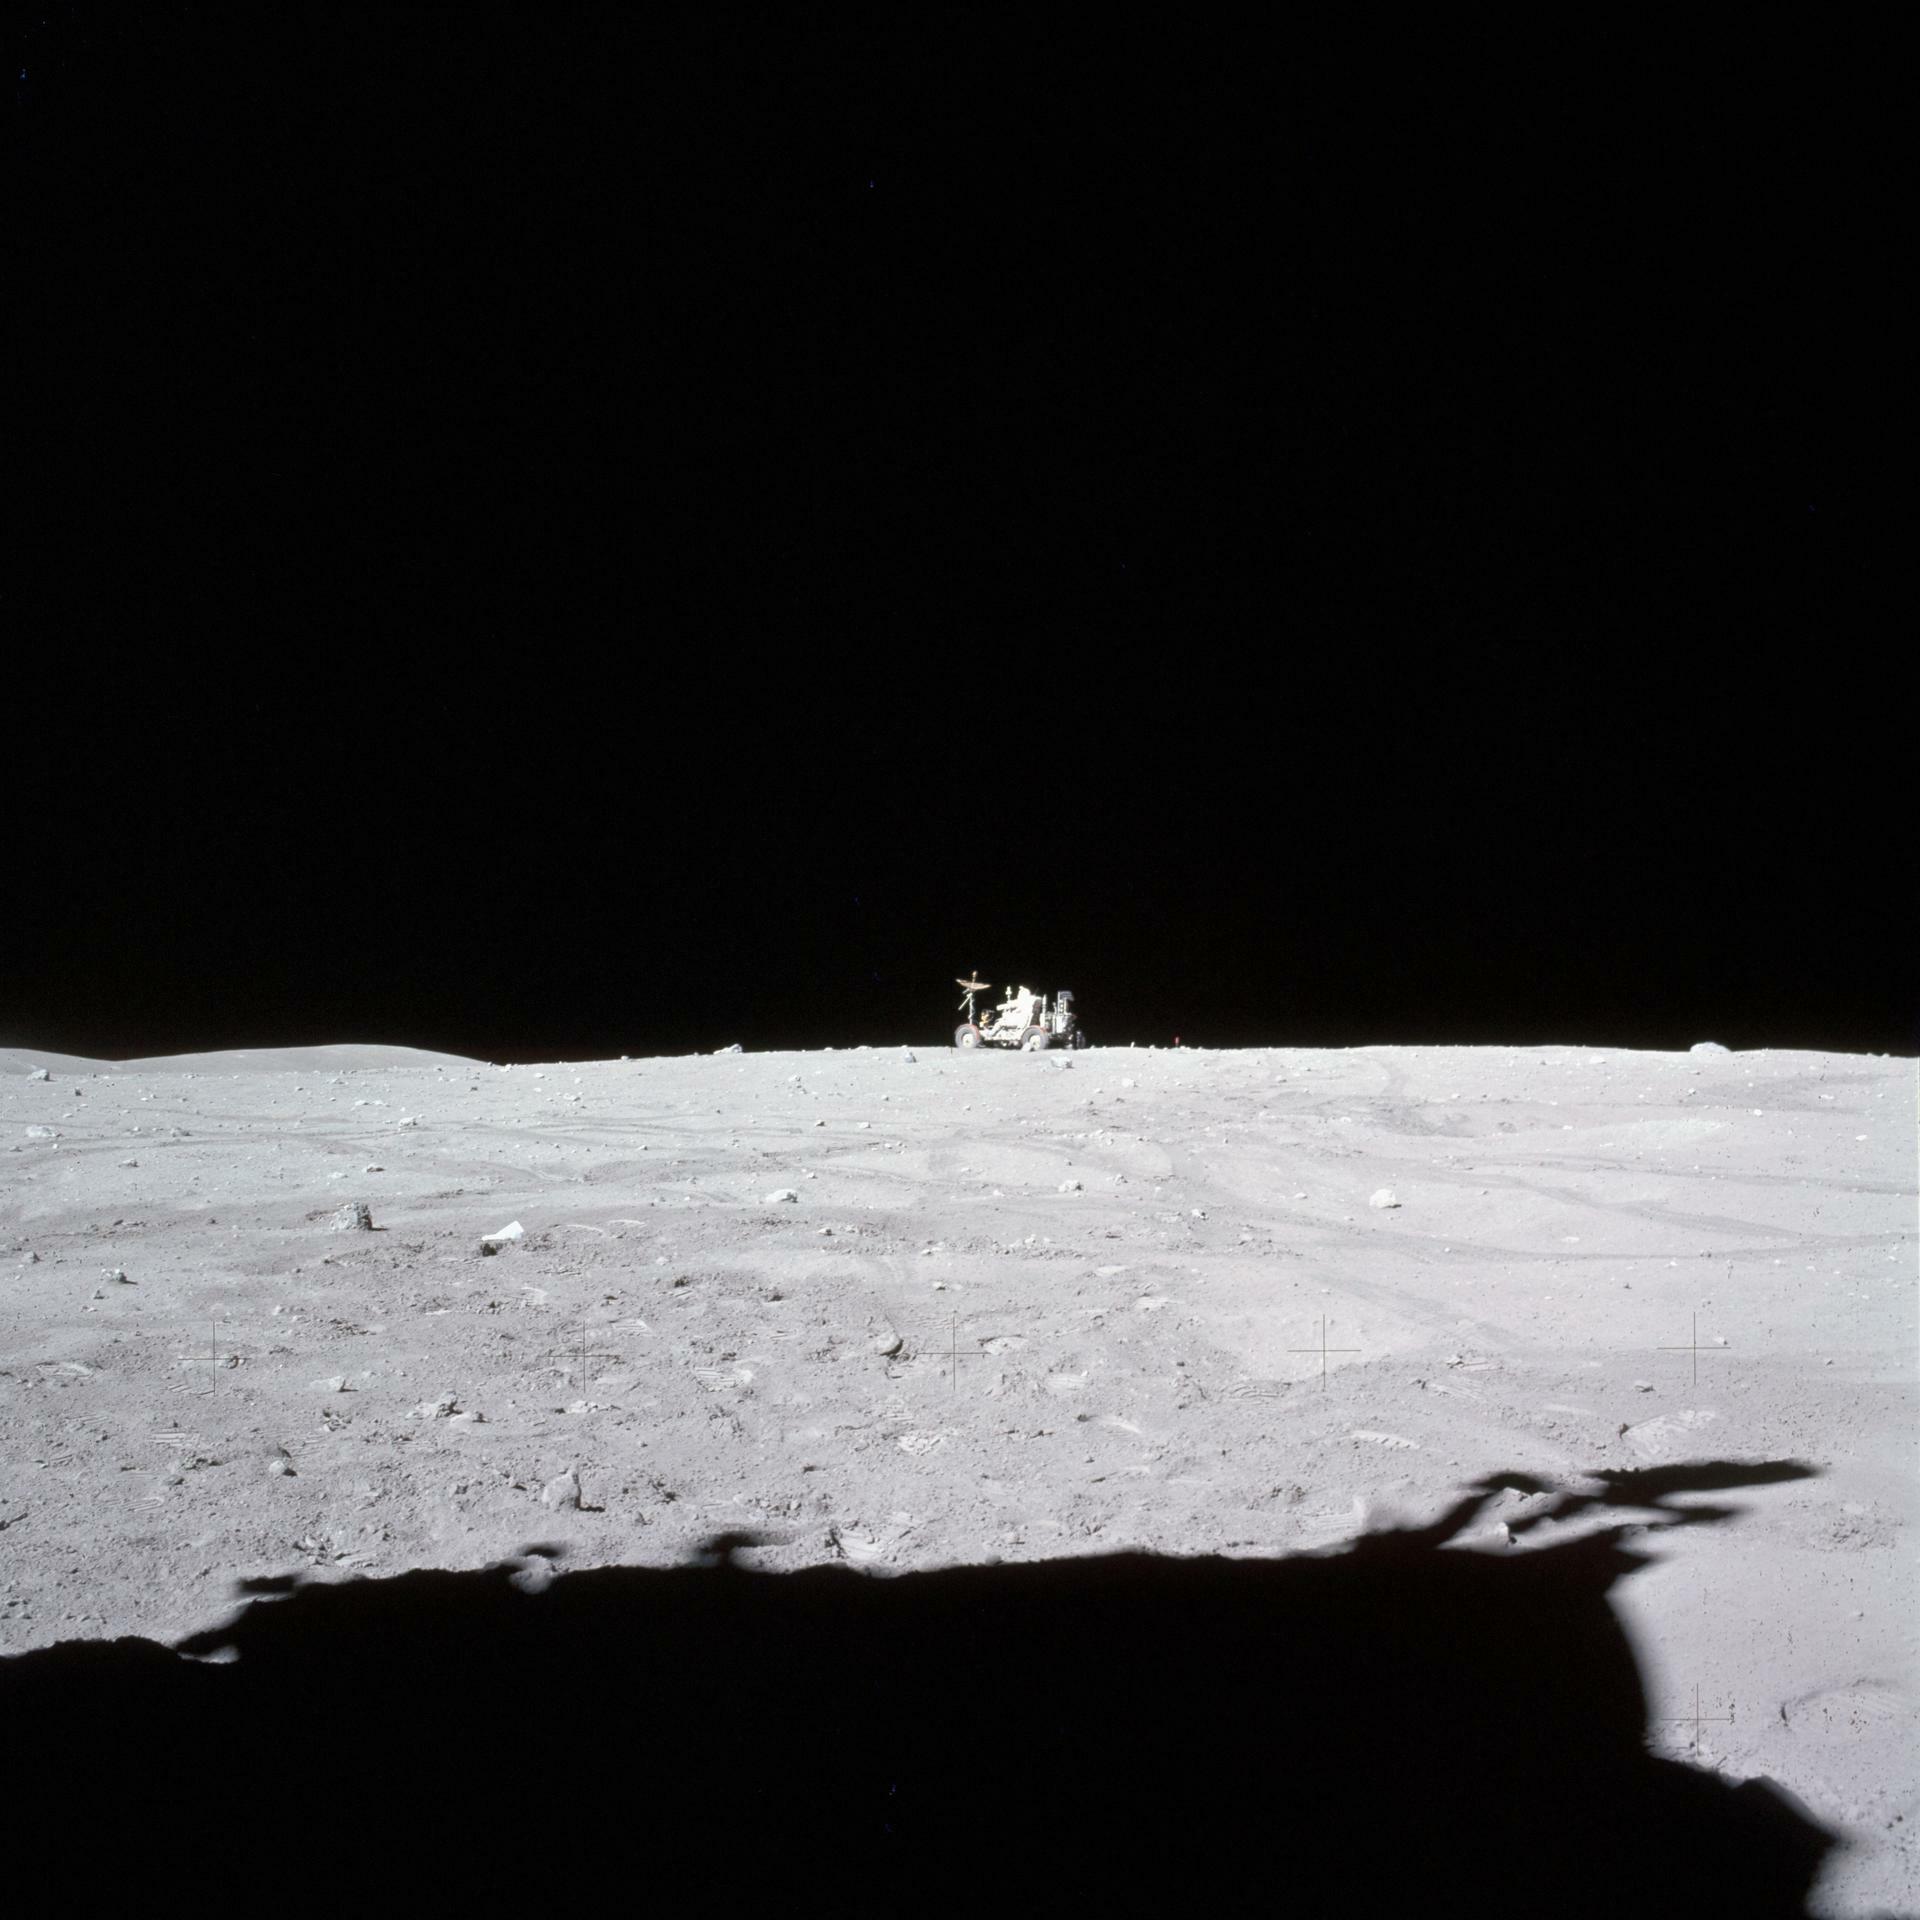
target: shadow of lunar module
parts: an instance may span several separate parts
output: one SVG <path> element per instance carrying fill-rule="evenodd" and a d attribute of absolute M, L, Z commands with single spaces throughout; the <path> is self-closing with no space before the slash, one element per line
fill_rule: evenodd
<path fill-rule="evenodd" d="M 1797 1920 L 1833 1837 L 1771 1782 L 1724 1779 L 1647 1751 L 1648 1701 L 1608 1591 L 1646 1563 L 1626 1535 L 1730 1520 L 1735 1507 L 1671 1508 L 1671 1496 L 1808 1476 L 1789 1463 L 1697 1465 L 1597 1476 L 1598 1491 L 1567 1492 L 1511 1532 L 1584 1514 L 1602 1525 L 1546 1546 L 1476 1552 L 1459 1538 L 1503 1491 L 1556 1492 L 1525 1474 L 1489 1477 L 1430 1526 L 1369 1534 L 1318 1557 L 1182 1559 L 1135 1553 L 874 1577 L 839 1566 L 768 1575 L 741 1564 L 754 1536 L 720 1535 L 693 1564 L 664 1569 L 596 1568 L 530 1582 L 521 1566 L 320 1584 L 293 1578 L 252 1581 L 234 1619 L 169 1649 L 141 1640 L 56 1646 L 0 1665 L 10 1752 L 32 1770 L 16 1794 L 16 1881 L 65 1904 L 126 1897 L 165 1875 L 250 1889 L 263 1907 L 298 1904 L 293 1867 L 354 1898 L 496 1901 L 503 1886 L 613 1880 L 678 1912 L 799 1903 L 834 1882 L 901 1911 L 1244 1911 L 1506 1915 L 1718 1913 Z M 138 1778 L 105 1796 L 118 1756 L 140 1761 Z"/>

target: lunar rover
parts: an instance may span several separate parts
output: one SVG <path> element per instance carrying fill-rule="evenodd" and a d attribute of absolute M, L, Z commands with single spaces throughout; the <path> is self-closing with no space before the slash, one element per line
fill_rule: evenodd
<path fill-rule="evenodd" d="M 968 1018 L 953 1035 L 956 1047 L 970 1049 L 985 1046 L 1038 1050 L 1057 1045 L 1083 1049 L 1088 1043 L 1073 1009 L 1073 993 L 1062 989 L 1049 997 L 1025 987 L 1004 989 L 1005 997 L 987 1016 L 976 1017 L 975 995 L 988 990 L 986 983 L 975 978 L 956 978 L 956 982 L 967 994 L 961 1005 Z"/>

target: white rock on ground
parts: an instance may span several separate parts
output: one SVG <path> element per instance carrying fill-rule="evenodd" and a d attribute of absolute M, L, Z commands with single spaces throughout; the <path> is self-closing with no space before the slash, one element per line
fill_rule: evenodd
<path fill-rule="evenodd" d="M 571 1468 L 547 1482 L 541 1491 L 540 1498 L 543 1504 L 554 1509 L 579 1509 L 582 1503 L 582 1488 L 575 1469 Z"/>

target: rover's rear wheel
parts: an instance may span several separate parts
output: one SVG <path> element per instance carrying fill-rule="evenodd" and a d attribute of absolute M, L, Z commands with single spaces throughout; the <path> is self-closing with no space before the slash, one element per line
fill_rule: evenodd
<path fill-rule="evenodd" d="M 1044 1027 L 1034 1026 L 1026 1030 L 1021 1039 L 1021 1045 L 1024 1050 L 1036 1051 L 1048 1048 L 1052 1043 L 1052 1034 Z"/>
<path fill-rule="evenodd" d="M 1072 1037 L 1071 1044 L 1074 1049 L 1083 1049 L 1089 1044 L 1084 1030 L 1076 1028 Z"/>

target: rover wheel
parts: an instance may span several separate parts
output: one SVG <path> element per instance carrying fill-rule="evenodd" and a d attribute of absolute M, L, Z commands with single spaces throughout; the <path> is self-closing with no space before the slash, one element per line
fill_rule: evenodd
<path fill-rule="evenodd" d="M 963 1025 L 955 1031 L 954 1044 L 958 1048 L 975 1049 L 982 1045 L 982 1038 L 977 1028 L 970 1025 Z"/>
<path fill-rule="evenodd" d="M 1072 1036 L 1071 1045 L 1075 1050 L 1084 1049 L 1089 1044 L 1084 1030 L 1076 1028 Z"/>
<path fill-rule="evenodd" d="M 1024 1050 L 1035 1051 L 1046 1049 L 1052 1045 L 1052 1034 L 1045 1028 L 1036 1026 L 1028 1029 L 1022 1036 L 1021 1045 Z"/>

